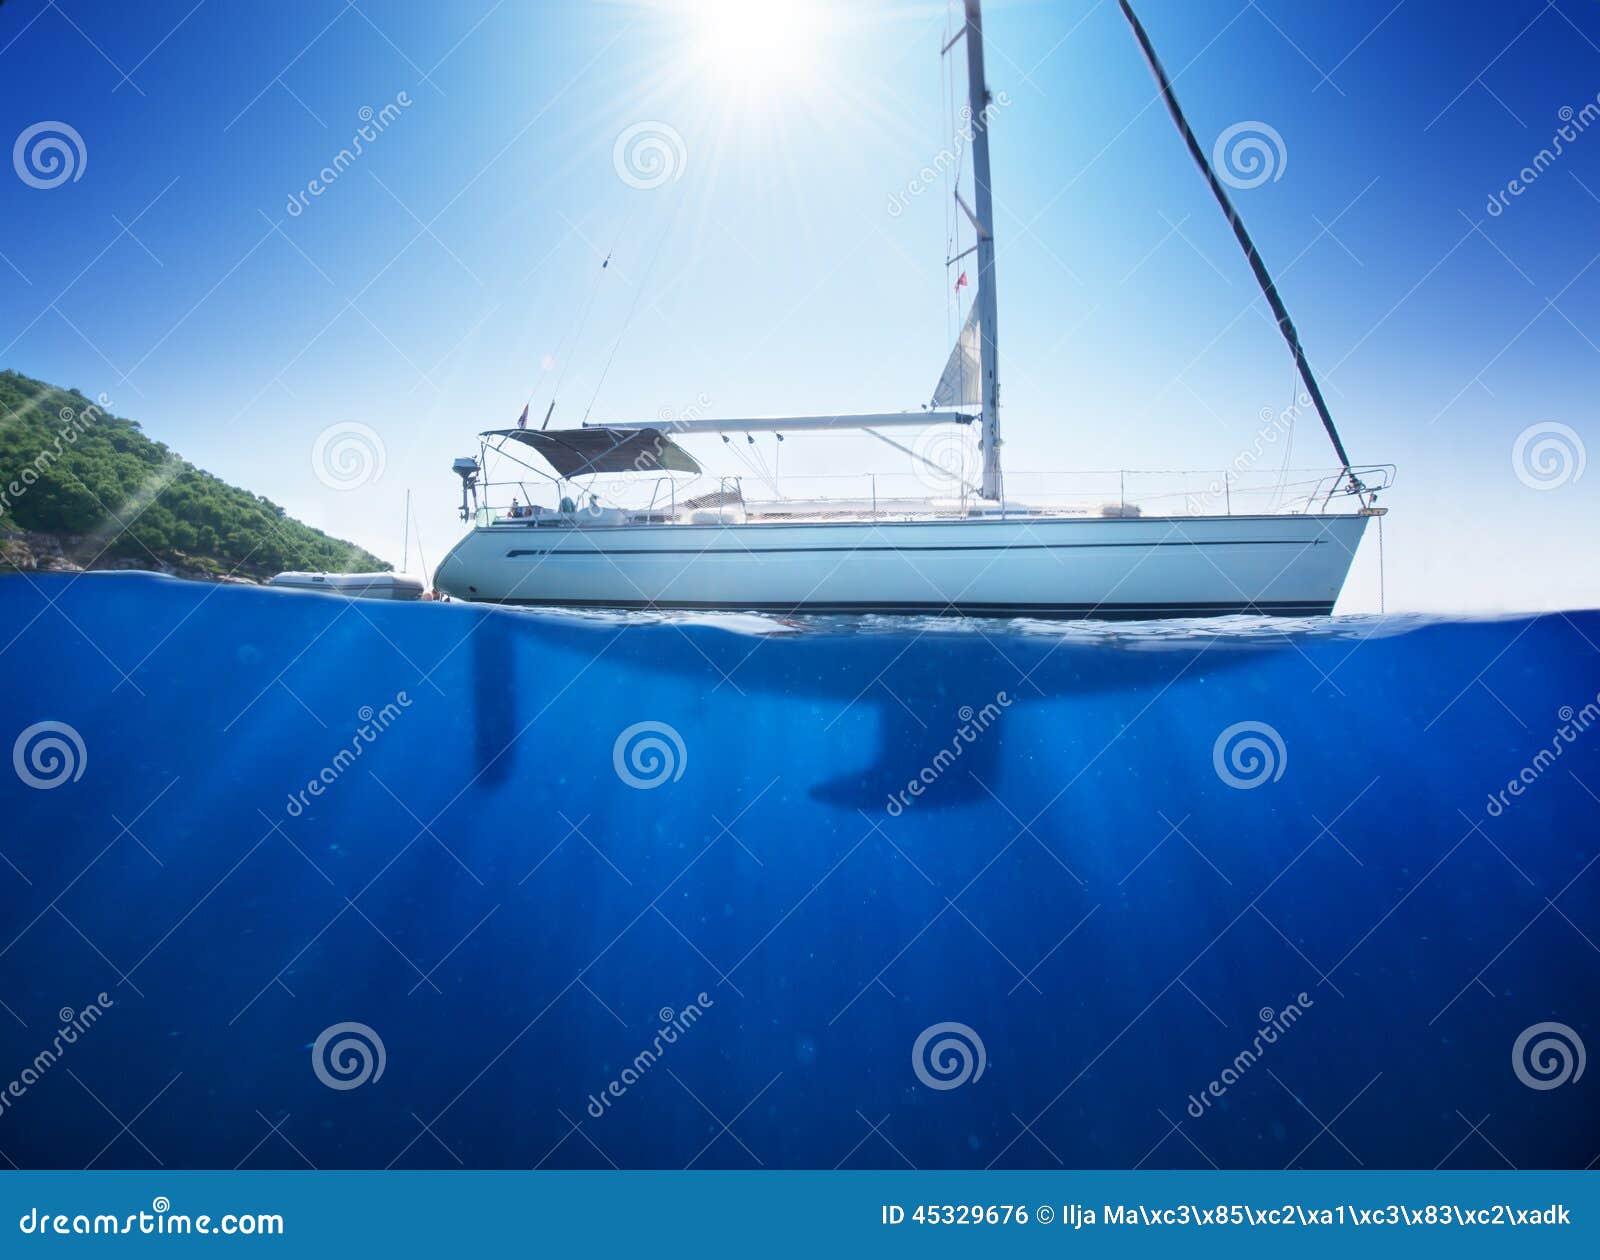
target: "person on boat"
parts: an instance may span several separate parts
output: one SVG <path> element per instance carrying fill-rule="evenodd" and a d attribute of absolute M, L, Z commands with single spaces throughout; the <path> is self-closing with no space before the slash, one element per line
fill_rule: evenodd
<path fill-rule="evenodd" d="M 520 519 L 523 515 L 523 511 L 517 499 L 513 496 L 508 513 L 509 519 Z"/>

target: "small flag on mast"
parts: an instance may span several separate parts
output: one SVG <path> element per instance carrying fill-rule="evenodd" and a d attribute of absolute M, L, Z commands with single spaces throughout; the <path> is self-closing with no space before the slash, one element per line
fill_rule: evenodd
<path fill-rule="evenodd" d="M 529 410 L 529 405 L 525 404 L 517 423 L 517 429 L 525 429 L 527 425 Z"/>
<path fill-rule="evenodd" d="M 968 279 L 966 271 L 962 271 L 959 276 L 955 284 L 954 289 L 956 291 L 968 285 Z"/>

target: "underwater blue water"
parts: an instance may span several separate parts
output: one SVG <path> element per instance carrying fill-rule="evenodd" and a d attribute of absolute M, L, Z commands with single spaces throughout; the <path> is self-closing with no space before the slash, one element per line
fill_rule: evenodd
<path fill-rule="evenodd" d="M 0 769 L 0 1154 L 20 1167 L 753 1166 L 1584 1167 L 1600 1154 L 1600 1075 L 1515 1045 L 1525 1029 L 1551 1021 L 1600 1048 L 1600 725 L 1580 730 L 1600 688 L 1600 613 L 1475 622 L 1359 619 L 1112 626 L 731 618 L 652 621 L 369 602 L 123 574 L 0 578 L 0 688 L 12 765 Z M 328 1088 L 312 1063 L 318 1034 L 346 1021 L 365 1025 L 383 1045 L 383 1071 L 354 1088 Z M 912 1064 L 920 1033 L 953 1021 L 983 1043 L 983 1071 L 953 1088 L 929 1088 Z M 35 1058 L 103 991 L 103 1013 L 38 1071 Z M 1263 1019 L 1283 1025 L 1205 1106 L 1197 1101 L 1257 1038 Z M 617 737 L 646 721 L 672 728 L 630 762 Z M 46 720 L 72 728 L 54 750 L 12 742 Z M 1258 732 L 1234 762 L 1218 737 L 1241 722 Z M 631 1067 L 691 1002 L 699 1019 Z"/>

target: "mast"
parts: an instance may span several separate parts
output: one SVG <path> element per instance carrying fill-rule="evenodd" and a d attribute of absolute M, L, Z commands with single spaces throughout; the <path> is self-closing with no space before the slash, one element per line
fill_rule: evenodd
<path fill-rule="evenodd" d="M 990 159 L 987 131 L 989 96 L 985 80 L 980 0 L 964 0 L 966 17 L 965 33 L 969 86 L 969 108 L 971 113 L 975 208 L 972 216 L 977 238 L 978 282 L 976 297 L 980 337 L 981 391 L 981 449 L 983 460 L 982 497 L 999 501 L 1003 491 L 1000 456 L 999 385 L 997 362 L 997 312 Z"/>

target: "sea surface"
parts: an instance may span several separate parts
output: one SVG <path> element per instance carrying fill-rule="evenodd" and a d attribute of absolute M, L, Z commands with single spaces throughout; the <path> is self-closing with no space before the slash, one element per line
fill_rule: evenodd
<path fill-rule="evenodd" d="M 1358 618 L 1097 625 L 923 620 L 609 617 L 370 602 L 127 574 L 0 577 L 0 692 L 11 764 L 0 769 L 0 1154 L 19 1167 L 1585 1167 L 1600 1155 L 1600 1015 L 1600 613 L 1475 621 Z"/>

